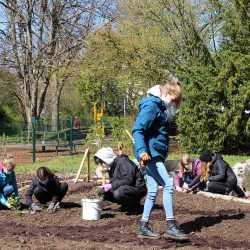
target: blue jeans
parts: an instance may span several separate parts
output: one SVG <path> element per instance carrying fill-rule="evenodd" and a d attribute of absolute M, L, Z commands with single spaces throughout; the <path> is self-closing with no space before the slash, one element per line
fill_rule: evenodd
<path fill-rule="evenodd" d="M 8 184 L 4 186 L 3 191 L 4 196 L 7 197 L 11 195 L 14 191 L 14 187 L 12 185 Z"/>
<path fill-rule="evenodd" d="M 145 177 L 147 189 L 147 194 L 146 199 L 144 205 L 144 209 L 142 217 L 142 221 L 148 221 L 155 202 L 158 190 L 158 186 L 161 185 L 163 188 L 163 204 L 166 215 L 166 220 L 170 220 L 174 219 L 173 210 L 173 203 L 172 199 L 173 193 L 173 180 L 169 175 L 163 162 L 159 161 L 157 162 L 153 160 L 151 160 L 147 166 L 145 170 Z"/>

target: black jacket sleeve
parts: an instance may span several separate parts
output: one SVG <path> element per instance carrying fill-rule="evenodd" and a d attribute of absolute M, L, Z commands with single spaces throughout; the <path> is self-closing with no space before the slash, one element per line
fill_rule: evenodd
<path fill-rule="evenodd" d="M 127 156 L 118 156 L 115 160 L 114 165 L 115 163 L 115 168 L 112 179 L 111 178 L 112 190 L 114 190 L 124 185 L 133 186 L 135 181 L 136 167 L 134 163 L 130 160 L 129 160 Z"/>
<path fill-rule="evenodd" d="M 26 193 L 26 203 L 27 205 L 31 205 L 32 203 L 32 197 L 34 193 L 34 191 L 37 185 L 37 182 L 35 178 L 32 180 L 32 182 L 29 187 Z"/>
<path fill-rule="evenodd" d="M 188 186 L 190 189 L 200 182 L 200 180 L 201 176 L 199 175 L 197 176 L 196 176 Z"/>
<path fill-rule="evenodd" d="M 220 160 L 216 161 L 216 162 L 213 167 L 214 169 L 212 171 L 213 175 L 208 178 L 209 181 L 215 181 L 219 182 L 225 180 L 226 178 L 226 171 L 228 166 L 227 166 L 223 160 Z"/>

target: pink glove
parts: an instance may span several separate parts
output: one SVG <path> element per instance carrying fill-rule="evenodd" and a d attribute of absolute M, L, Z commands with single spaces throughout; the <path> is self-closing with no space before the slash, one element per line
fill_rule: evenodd
<path fill-rule="evenodd" d="M 108 184 L 104 184 L 102 187 L 104 191 L 104 192 L 108 192 L 112 187 L 112 186 L 109 182 Z"/>

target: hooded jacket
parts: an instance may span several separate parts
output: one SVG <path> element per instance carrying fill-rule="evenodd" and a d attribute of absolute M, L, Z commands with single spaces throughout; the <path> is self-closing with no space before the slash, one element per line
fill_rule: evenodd
<path fill-rule="evenodd" d="M 139 160 L 142 153 L 145 152 L 149 153 L 151 157 L 160 157 L 164 161 L 167 156 L 168 148 L 168 140 L 170 125 L 167 120 L 166 106 L 164 102 L 160 98 L 156 96 L 150 96 L 142 99 L 139 105 L 139 112 L 136 119 L 132 132 L 135 142 L 135 154 L 137 159 Z"/>
<path fill-rule="evenodd" d="M 224 161 L 221 155 L 217 154 L 213 154 L 212 158 L 212 162 L 211 175 L 208 179 L 210 181 L 218 182 L 222 182 L 227 183 L 231 185 L 236 185 L 237 183 L 237 179 L 232 169 L 227 162 Z"/>
<path fill-rule="evenodd" d="M 60 183 L 57 177 L 53 174 L 54 175 L 49 175 L 48 179 L 46 181 L 42 182 L 36 177 L 33 178 L 32 182 L 27 191 L 26 196 L 26 201 L 29 206 L 32 202 L 32 197 L 36 188 L 41 189 L 47 192 L 52 196 L 56 196 L 60 191 Z"/>
<path fill-rule="evenodd" d="M 134 162 L 129 159 L 127 155 L 120 155 L 115 158 L 114 162 L 110 165 L 110 168 L 109 175 L 112 186 L 112 191 L 113 191 L 117 189 L 121 186 L 127 185 L 128 186 L 132 186 L 143 192 L 144 191 L 146 190 L 145 182 L 143 177 L 137 166 Z"/>
<path fill-rule="evenodd" d="M 111 165 L 112 164 L 114 160 L 117 156 L 113 151 L 114 150 L 110 147 L 104 147 L 100 149 L 95 153 L 95 157 L 97 157 L 107 164 L 107 165 Z"/>
<path fill-rule="evenodd" d="M 18 194 L 18 189 L 16 179 L 15 172 L 13 171 L 10 172 L 12 173 L 7 174 L 2 170 L 0 170 L 0 203 L 5 206 L 6 206 L 7 202 L 7 200 L 3 193 L 3 188 L 8 184 L 13 186 L 14 190 L 14 194 L 17 198 Z"/>

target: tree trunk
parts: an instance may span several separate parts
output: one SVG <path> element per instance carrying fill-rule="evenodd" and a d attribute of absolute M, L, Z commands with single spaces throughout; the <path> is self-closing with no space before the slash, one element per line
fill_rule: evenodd
<path fill-rule="evenodd" d="M 59 124 L 59 111 L 60 99 L 62 91 L 64 84 L 64 80 L 59 80 L 56 74 L 54 73 L 50 79 L 51 103 L 51 115 L 52 129 L 53 131 L 57 131 Z"/>
<path fill-rule="evenodd" d="M 53 95 L 52 97 L 51 108 L 51 117 L 52 129 L 53 131 L 57 131 L 58 130 L 59 114 L 59 99 L 57 95 Z"/>
<path fill-rule="evenodd" d="M 51 104 L 51 121 L 52 129 L 53 131 L 57 131 L 58 127 L 58 122 L 59 106 L 58 102 L 57 87 L 57 78 L 55 73 L 51 76 L 50 81 L 50 86 Z"/>
<path fill-rule="evenodd" d="M 27 122 L 26 126 L 27 132 L 27 143 L 31 142 L 30 141 L 32 128 L 32 111 L 30 107 L 26 105 L 25 108 L 26 122 Z"/>

